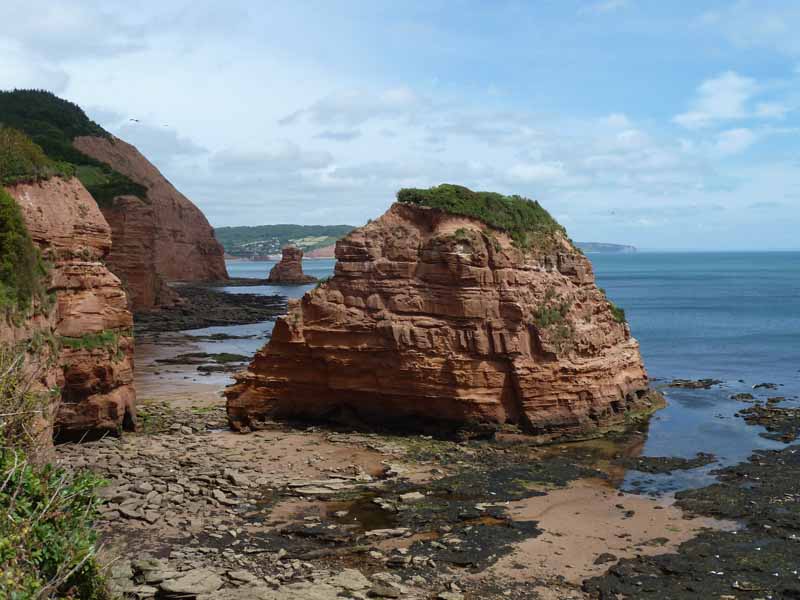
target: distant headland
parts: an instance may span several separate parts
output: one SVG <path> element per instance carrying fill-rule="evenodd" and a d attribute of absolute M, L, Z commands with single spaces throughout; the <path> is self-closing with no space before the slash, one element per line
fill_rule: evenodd
<path fill-rule="evenodd" d="M 305 258 L 334 258 L 335 242 L 351 232 L 356 227 L 351 225 L 311 225 L 277 224 L 273 225 L 227 227 L 215 228 L 215 236 L 223 246 L 228 259 L 240 259 L 261 260 L 280 256 L 281 248 L 287 245 L 294 245 L 305 251 Z M 629 245 L 594 242 L 575 242 L 576 246 L 586 253 L 632 253 L 637 251 L 636 247 Z"/>

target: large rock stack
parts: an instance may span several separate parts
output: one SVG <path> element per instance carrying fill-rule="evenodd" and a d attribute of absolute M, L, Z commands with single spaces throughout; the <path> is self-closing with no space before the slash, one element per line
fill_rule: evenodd
<path fill-rule="evenodd" d="M 416 205 L 396 203 L 382 217 L 353 232 L 337 244 L 335 277 L 291 303 L 287 315 L 277 321 L 271 339 L 226 393 L 229 419 L 234 428 L 243 429 L 269 418 L 354 419 L 386 425 L 403 425 L 417 429 L 513 425 L 525 432 L 547 438 L 591 435 L 624 419 L 629 411 L 649 408 L 648 382 L 637 344 L 623 318 L 595 284 L 590 261 L 570 244 L 560 227 L 546 248 L 519 248 L 506 233 L 479 220 Z"/>

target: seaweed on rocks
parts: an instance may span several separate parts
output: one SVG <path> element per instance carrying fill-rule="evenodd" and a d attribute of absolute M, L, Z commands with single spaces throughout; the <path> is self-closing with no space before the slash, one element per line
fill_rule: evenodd
<path fill-rule="evenodd" d="M 259 294 L 234 294 L 224 292 L 207 285 L 180 285 L 180 294 L 187 302 L 177 306 L 139 312 L 134 315 L 135 327 L 137 335 L 144 333 L 172 332 L 209 327 L 254 323 L 271 320 L 286 312 L 287 301 L 284 296 L 267 296 Z"/>
<path fill-rule="evenodd" d="M 712 387 L 724 383 L 720 380 L 708 378 L 694 380 L 680 379 L 676 379 L 667 384 L 667 387 L 691 389 L 708 389 Z"/>
<path fill-rule="evenodd" d="M 800 580 L 798 576 L 798 557 L 800 553 L 800 446 L 792 445 L 780 450 L 763 450 L 755 452 L 747 462 L 714 471 L 720 480 L 708 487 L 676 493 L 677 504 L 690 514 L 733 520 L 742 525 L 735 531 L 707 531 L 681 545 L 676 553 L 622 560 L 605 574 L 583 582 L 585 591 L 601 599 L 632 598 L 684 599 L 697 598 L 800 598 Z M 800 412 L 782 408 L 781 426 L 795 430 L 800 426 Z"/>
<path fill-rule="evenodd" d="M 773 398 L 768 400 L 767 404 L 756 404 L 740 411 L 738 414 L 748 423 L 762 426 L 767 430 L 759 435 L 765 438 L 789 443 L 795 441 L 800 433 L 800 408 L 776 407 L 777 400 Z"/>
<path fill-rule="evenodd" d="M 642 472 L 655 474 L 662 473 L 670 473 L 676 470 L 688 470 L 697 468 L 716 462 L 716 458 L 713 454 L 700 452 L 693 458 L 689 459 L 677 457 L 628 457 L 617 460 L 616 463 L 626 468 Z"/>

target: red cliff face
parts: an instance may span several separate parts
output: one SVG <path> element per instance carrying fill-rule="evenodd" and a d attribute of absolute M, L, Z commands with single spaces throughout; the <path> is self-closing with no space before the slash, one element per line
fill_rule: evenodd
<path fill-rule="evenodd" d="M 270 271 L 268 279 L 268 283 L 285 284 L 299 284 L 308 283 L 316 281 L 315 277 L 308 276 L 303 273 L 302 266 L 303 250 L 293 246 L 287 246 L 282 249 L 282 258 Z"/>
<path fill-rule="evenodd" d="M 128 301 L 119 279 L 103 263 L 111 247 L 111 230 L 94 200 L 77 179 L 52 179 L 34 184 L 20 184 L 6 188 L 19 205 L 28 231 L 46 259 L 51 265 L 49 291 L 55 295 L 55 306 L 49 315 L 36 317 L 33 321 L 13 330 L 7 329 L 4 341 L 18 341 L 35 333 L 51 340 L 58 354 L 45 380 L 61 387 L 61 397 L 54 416 L 56 433 L 67 435 L 90 431 L 114 431 L 121 428 L 133 429 L 135 421 L 135 394 L 133 386 L 133 361 L 132 316 L 128 309 Z"/>
<path fill-rule="evenodd" d="M 290 302 L 288 314 L 277 322 L 271 339 L 226 392 L 229 419 L 235 428 L 247 427 L 259 419 L 290 417 L 331 418 L 350 416 L 383 424 L 403 423 L 416 429 L 435 423 L 447 428 L 467 424 L 516 425 L 523 431 L 545 437 L 582 436 L 624 419 L 626 411 L 647 407 L 647 378 L 636 341 L 625 324 L 617 321 L 604 294 L 596 287 L 590 262 L 561 237 L 558 250 L 545 255 L 521 252 L 506 235 L 476 220 L 398 203 L 379 219 L 351 233 L 337 244 L 335 277 L 298 300 Z"/>
<path fill-rule="evenodd" d="M 200 281 L 223 280 L 228 277 L 223 257 L 224 253 L 203 213 L 188 199 L 172 186 L 155 167 L 130 144 L 113 137 L 78 137 L 73 142 L 76 148 L 91 157 L 103 162 L 147 188 L 147 198 L 143 200 L 129 196 L 115 198 L 113 206 L 101 208 L 112 230 L 113 248 L 107 259 L 110 269 L 120 277 L 129 293 L 134 310 L 144 310 L 174 304 L 179 296 L 165 284 L 169 281 Z"/>

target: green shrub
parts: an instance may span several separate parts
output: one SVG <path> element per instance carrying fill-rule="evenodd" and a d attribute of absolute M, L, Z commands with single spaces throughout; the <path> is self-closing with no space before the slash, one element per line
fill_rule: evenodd
<path fill-rule="evenodd" d="M 0 126 L 0 185 L 10 185 L 22 182 L 31 182 L 56 176 L 69 177 L 74 174 L 74 168 L 68 163 L 53 161 L 45 155 L 42 149 L 23 133 L 12 128 Z"/>
<path fill-rule="evenodd" d="M 14 347 L 0 346 L 0 598 L 23 600 L 45 598 L 75 598 L 101 600 L 109 598 L 95 555 L 96 535 L 92 528 L 99 501 L 94 491 L 103 482 L 90 474 L 72 474 L 49 465 L 37 465 L 32 458 L 42 440 L 39 426 L 51 417 L 48 413 L 59 390 L 42 390 L 37 384 L 38 370 L 46 356 L 40 352 L 45 341 L 32 341 L 28 344 Z"/>
<path fill-rule="evenodd" d="M 96 534 L 92 528 L 99 504 L 95 491 L 103 482 L 91 474 L 71 474 L 50 465 L 38 466 L 29 463 L 23 451 L 6 448 L 0 450 L 0 598 L 26 599 L 59 597 L 103 600 L 110 597 L 96 558 Z"/>
<path fill-rule="evenodd" d="M 617 306 L 612 302 L 610 302 L 610 306 L 613 318 L 616 322 L 620 323 L 624 323 L 627 321 L 625 311 L 624 309 Z"/>
<path fill-rule="evenodd" d="M 32 450 L 40 443 L 41 423 L 48 421 L 51 401 L 57 390 L 46 391 L 34 386 L 35 369 L 37 365 L 30 365 L 26 359 L 30 355 L 37 357 L 45 355 L 35 339 L 28 344 L 16 346 L 0 345 L 0 448 L 9 447 Z"/>
<path fill-rule="evenodd" d="M 619 307 L 613 302 L 607 298 L 606 290 L 602 287 L 598 287 L 598 289 L 606 298 L 609 304 L 610 309 L 613 317 L 615 321 L 619 323 L 623 323 L 627 322 L 625 311 L 623 308 Z"/>
<path fill-rule="evenodd" d="M 547 328 L 556 324 L 562 323 L 564 320 L 566 312 L 564 305 L 557 307 L 538 307 L 534 314 L 534 323 L 540 328 Z"/>
<path fill-rule="evenodd" d="M 558 233 L 566 238 L 565 231 L 539 203 L 516 195 L 506 196 L 491 192 L 475 192 L 465 187 L 451 184 L 443 184 L 429 189 L 405 188 L 398 191 L 397 200 L 403 203 L 432 207 L 454 214 L 476 218 L 495 228 L 507 232 L 517 247 L 549 250 L 553 248 Z"/>
<path fill-rule="evenodd" d="M 0 316 L 7 318 L 15 313 L 26 313 L 32 307 L 45 302 L 46 292 L 47 270 L 38 250 L 31 239 L 16 201 L 0 186 Z"/>
<path fill-rule="evenodd" d="M 62 346 L 76 350 L 85 350 L 106 349 L 110 358 L 118 361 L 125 357 L 120 344 L 120 340 L 121 336 L 131 336 L 132 332 L 125 330 L 118 331 L 109 329 L 94 333 L 86 334 L 78 338 L 62 336 L 59 340 Z"/>

